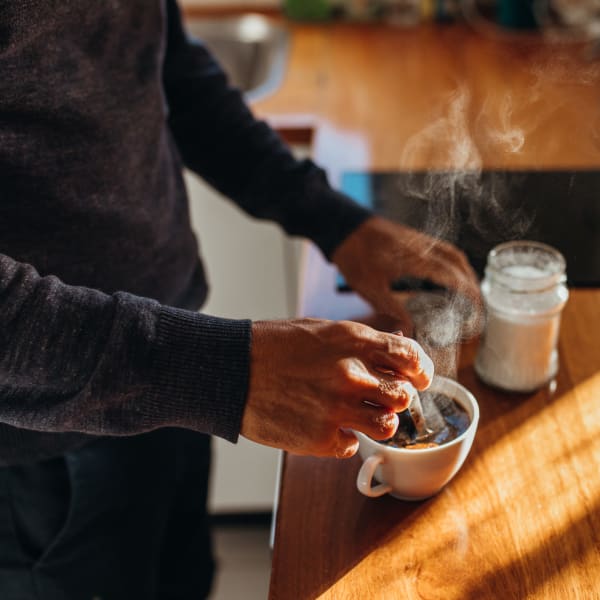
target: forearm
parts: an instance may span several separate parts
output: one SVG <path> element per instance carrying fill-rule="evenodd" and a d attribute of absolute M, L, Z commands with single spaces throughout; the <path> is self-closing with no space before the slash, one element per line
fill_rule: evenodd
<path fill-rule="evenodd" d="M 129 435 L 165 426 L 179 426 L 215 434 L 234 441 L 237 437 L 246 396 L 250 339 L 250 322 L 220 319 L 162 306 L 154 301 L 123 293 L 108 295 L 92 289 L 65 285 L 54 277 L 40 277 L 34 268 L 0 254 L 0 422 L 26 429 L 97 434 Z"/>

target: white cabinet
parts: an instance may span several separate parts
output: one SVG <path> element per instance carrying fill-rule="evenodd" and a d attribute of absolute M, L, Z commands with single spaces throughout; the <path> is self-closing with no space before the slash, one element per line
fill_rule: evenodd
<path fill-rule="evenodd" d="M 299 242 L 287 238 L 278 226 L 253 219 L 247 216 L 228 200 L 219 195 L 196 177 L 188 174 L 186 180 L 189 192 L 192 223 L 199 239 L 211 290 L 207 304 L 202 309 L 204 313 L 233 318 L 249 318 L 253 320 L 285 318 L 294 315 L 296 310 L 297 251 Z M 272 510 L 279 451 L 252 443 L 242 438 L 236 446 L 220 439 L 215 439 L 210 502 L 211 512 L 238 512 Z"/>

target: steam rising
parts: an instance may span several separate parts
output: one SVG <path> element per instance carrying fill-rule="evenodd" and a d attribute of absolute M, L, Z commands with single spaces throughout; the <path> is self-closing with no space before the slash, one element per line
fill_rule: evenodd
<path fill-rule="evenodd" d="M 568 54 L 554 56 L 550 63 L 547 50 L 529 56 L 529 69 L 514 76 L 525 77 L 529 93 L 526 104 L 516 104 L 510 94 L 490 96 L 481 105 L 480 114 L 474 114 L 472 97 L 467 86 L 459 86 L 445 98 L 428 126 L 407 140 L 401 160 L 402 166 L 412 174 L 395 182 L 394 197 L 406 199 L 398 217 L 435 237 L 460 244 L 462 235 L 475 233 L 489 244 L 521 238 L 529 228 L 535 215 L 525 213 L 523 208 L 512 203 L 508 182 L 500 171 L 486 174 L 482 179 L 482 153 L 486 158 L 486 164 L 519 164 L 513 157 L 518 156 L 539 127 L 550 127 L 559 108 L 575 112 L 585 102 L 589 113 L 591 93 L 595 89 L 583 90 L 588 94 L 571 94 L 578 98 L 567 106 L 564 94 L 551 95 L 553 90 L 566 86 L 595 86 L 600 79 L 599 63 L 585 65 Z M 481 319 L 474 318 L 472 307 L 465 298 L 451 292 L 418 293 L 409 299 L 407 307 L 414 321 L 416 339 L 433 358 L 437 373 L 455 377 L 457 365 L 457 343 L 478 333 L 482 325 Z M 596 149 L 600 146 L 600 115 L 585 132 L 576 132 Z M 421 215 L 421 222 L 411 222 L 411 210 Z M 435 165 L 437 170 L 421 171 L 420 165 Z M 415 205 L 426 203 L 426 210 L 414 210 Z"/>
<path fill-rule="evenodd" d="M 406 143 L 401 162 L 409 168 L 414 167 L 416 159 L 422 165 L 424 157 L 429 164 L 438 164 L 442 163 L 452 164 L 457 170 L 464 169 L 479 169 L 481 165 L 481 157 L 469 131 L 467 117 L 471 98 L 468 90 L 465 86 L 457 88 L 443 103 L 441 115 L 436 118 L 425 128 L 410 138 Z M 444 143 L 450 140 L 454 141 L 449 147 Z"/>
<path fill-rule="evenodd" d="M 482 159 L 475 136 L 469 129 L 469 117 L 472 104 L 471 95 L 466 87 L 459 87 L 446 99 L 443 112 L 424 129 L 408 140 L 402 160 L 404 165 L 425 164 L 448 165 L 447 169 L 414 173 L 397 184 L 403 187 L 396 189 L 396 195 L 409 200 L 427 204 L 424 221 L 414 224 L 432 236 L 460 244 L 461 230 L 475 231 L 487 240 L 496 235 L 499 227 L 508 237 L 517 237 L 530 226 L 531 219 L 516 206 L 507 211 L 508 185 L 501 173 L 493 174 L 484 182 L 482 178 Z M 416 339 L 432 358 L 438 374 L 456 377 L 457 363 L 457 343 L 479 333 L 482 326 L 481 318 L 467 299 L 455 293 L 429 293 L 421 292 L 408 299 L 407 308 L 413 318 Z M 481 145 L 493 145 L 504 153 L 519 153 L 525 144 L 525 132 L 514 123 L 511 97 L 506 96 L 499 105 L 500 113 L 495 121 L 500 127 L 493 130 L 488 125 L 491 104 L 486 101 L 479 116 L 474 121 Z"/>
<path fill-rule="evenodd" d="M 523 129 L 514 125 L 511 121 L 513 116 L 513 102 L 511 96 L 505 95 L 502 99 L 499 113 L 500 129 L 494 131 L 490 131 L 493 143 L 500 147 L 504 152 L 513 154 L 520 152 L 523 148 L 525 141 L 525 133 Z"/>

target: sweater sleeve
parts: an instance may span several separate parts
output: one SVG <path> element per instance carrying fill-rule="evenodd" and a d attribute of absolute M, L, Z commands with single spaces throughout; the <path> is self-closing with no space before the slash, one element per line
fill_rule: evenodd
<path fill-rule="evenodd" d="M 347 197 L 331 188 L 323 171 L 309 160 L 296 160 L 277 134 L 265 123 L 255 119 L 245 104 L 239 91 L 229 86 L 226 76 L 205 47 L 185 34 L 176 0 L 167 0 L 168 38 L 163 74 L 166 98 L 170 113 L 169 123 L 185 165 L 197 173 L 251 215 L 279 223 L 289 234 L 305 236 L 314 241 L 328 259 L 339 243 L 371 214 Z"/>
<path fill-rule="evenodd" d="M 165 426 L 179 426 L 220 436 L 236 442 L 245 404 L 249 368 L 250 322 L 216 318 L 188 311 L 163 306 L 154 301 L 124 293 L 109 295 L 87 288 L 66 285 L 53 276 L 42 277 L 30 266 L 0 254 L 0 423 L 37 431 L 121 435 L 135 434 Z"/>

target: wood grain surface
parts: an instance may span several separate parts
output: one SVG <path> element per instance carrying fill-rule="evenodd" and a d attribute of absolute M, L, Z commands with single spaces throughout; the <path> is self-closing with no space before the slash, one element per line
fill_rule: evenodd
<path fill-rule="evenodd" d="M 423 502 L 402 502 L 387 496 L 377 499 L 365 498 L 356 489 L 355 480 L 361 462 L 358 457 L 345 461 L 286 456 L 278 513 L 270 597 L 278 600 L 320 598 L 347 600 L 382 599 L 472 600 L 489 599 L 600 599 L 600 290 L 575 290 L 564 312 L 560 343 L 561 366 L 553 393 L 549 387 L 531 395 L 512 395 L 493 391 L 478 381 L 472 367 L 474 345 L 463 349 L 459 381 L 474 393 L 480 405 L 481 417 L 473 448 L 461 471 L 438 496 Z"/>
<path fill-rule="evenodd" d="M 600 61 L 585 62 L 581 44 L 546 44 L 536 37 L 487 38 L 464 26 L 426 26 L 405 29 L 382 26 L 336 25 L 324 26 L 289 25 L 292 41 L 287 73 L 280 91 L 255 105 L 255 112 L 270 119 L 305 114 L 318 119 L 323 137 L 338 135 L 348 143 L 333 145 L 324 140 L 320 159 L 329 167 L 342 162 L 345 168 L 397 169 L 402 168 L 510 167 L 519 168 L 596 167 L 600 161 Z"/>
<path fill-rule="evenodd" d="M 560 338 L 560 369 L 554 386 L 523 396 L 496 392 L 480 383 L 472 368 L 476 343 L 462 347 L 459 380 L 473 392 L 480 403 L 481 420 L 473 448 L 458 476 L 436 498 L 410 504 L 387 496 L 371 500 L 359 494 L 354 483 L 361 459 L 342 461 L 285 456 L 277 516 L 270 595 L 273 600 L 335 599 L 352 600 L 390 599 L 465 600 L 496 599 L 600 599 L 600 289 L 573 290 L 564 314 Z M 462 26 L 402 29 L 380 26 L 294 26 L 288 73 L 280 91 L 255 106 L 257 113 L 282 124 L 307 115 L 316 123 L 315 156 L 334 175 L 342 169 L 451 168 L 598 168 L 600 164 L 600 62 L 585 62 L 580 45 L 548 45 L 535 38 L 488 39 Z M 307 248 L 300 313 L 345 319 L 366 306 L 334 293 L 332 271 L 314 250 Z"/>

